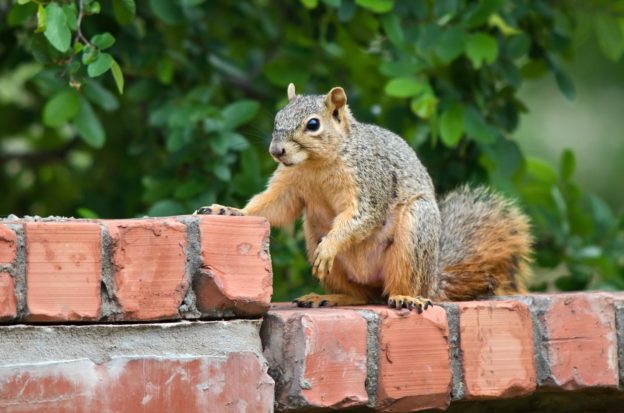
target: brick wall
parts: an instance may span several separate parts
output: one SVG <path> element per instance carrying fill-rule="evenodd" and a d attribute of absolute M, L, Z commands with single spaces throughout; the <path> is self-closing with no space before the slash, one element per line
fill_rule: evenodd
<path fill-rule="evenodd" d="M 319 411 L 328 410 L 406 412 L 433 409 L 455 411 L 624 411 L 624 293 L 597 293 L 538 295 L 436 305 L 422 314 L 376 306 L 324 309 L 301 309 L 288 304 L 269 304 L 272 290 L 268 224 L 263 219 L 246 217 L 185 216 L 172 218 L 101 221 L 60 219 L 0 221 L 0 412 L 134 412 L 138 411 L 223 412 Z"/>

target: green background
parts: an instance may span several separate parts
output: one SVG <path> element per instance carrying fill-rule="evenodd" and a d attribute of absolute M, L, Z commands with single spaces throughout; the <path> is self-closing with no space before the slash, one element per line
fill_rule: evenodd
<path fill-rule="evenodd" d="M 621 128 L 624 37 L 624 1 L 370 0 L 235 1 L 169 0 L 58 1 L 0 0 L 0 215 L 51 215 L 110 218 L 183 214 L 214 202 L 240 207 L 263 187 L 275 165 L 267 153 L 275 111 L 285 104 L 287 83 L 294 82 L 298 92 L 321 94 L 338 84 L 346 89 L 353 112 L 359 120 L 379 124 L 403 136 L 416 149 L 441 194 L 464 182 L 486 183 L 515 198 L 532 219 L 536 245 L 534 290 L 624 289 L 624 200 L 621 183 L 623 146 Z M 317 287 L 305 259 L 301 229 L 299 225 L 271 232 L 276 300 L 290 299 Z"/>

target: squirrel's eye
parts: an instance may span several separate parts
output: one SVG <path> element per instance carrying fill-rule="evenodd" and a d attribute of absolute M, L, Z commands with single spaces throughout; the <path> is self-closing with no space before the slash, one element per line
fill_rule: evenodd
<path fill-rule="evenodd" d="M 309 131 L 314 132 L 320 129 L 320 120 L 316 118 L 312 118 L 307 122 L 306 126 L 306 130 Z"/>

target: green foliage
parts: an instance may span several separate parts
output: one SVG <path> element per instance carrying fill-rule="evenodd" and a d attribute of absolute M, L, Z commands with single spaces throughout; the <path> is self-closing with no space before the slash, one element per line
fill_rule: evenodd
<path fill-rule="evenodd" d="M 576 20 L 571 3 L 540 0 L 447 0 L 425 1 L 373 0 L 303 0 L 274 7 L 266 0 L 227 2 L 188 0 L 17 1 L 0 0 L 0 18 L 8 24 L 0 26 L 0 83 L 9 85 L 9 92 L 0 95 L 3 200 L 1 214 L 18 213 L 114 217 L 183 214 L 214 202 L 241 207 L 249 197 L 261 190 L 275 165 L 267 154 L 274 112 L 286 102 L 285 85 L 294 81 L 299 92 L 324 93 L 337 84 L 345 87 L 357 118 L 376 123 L 400 133 L 418 152 L 442 194 L 463 182 L 488 183 L 519 199 L 534 221 L 538 265 L 555 269 L 558 289 L 624 288 L 623 218 L 616 216 L 602 200 L 581 192 L 573 180 L 575 164 L 573 153 L 564 152 L 559 171 L 536 159 L 526 158 L 511 137 L 525 108 L 516 93 L 524 80 L 552 73 L 563 93 L 571 100 L 576 92 L 560 61 L 568 57 Z M 276 299 L 291 298 L 315 286 L 306 263 L 301 230 L 298 225 L 273 233 L 272 253 L 275 270 Z M 605 55 L 616 61 L 623 53 L 622 1 L 596 9 L 593 28 Z"/>

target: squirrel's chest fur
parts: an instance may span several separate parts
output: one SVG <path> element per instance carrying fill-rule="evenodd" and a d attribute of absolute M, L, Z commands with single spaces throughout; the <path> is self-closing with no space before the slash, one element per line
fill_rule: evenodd
<path fill-rule="evenodd" d="M 312 257 L 319 242 L 330 230 L 334 221 L 339 214 L 355 212 L 358 208 L 361 197 L 354 172 L 347 164 L 338 161 L 331 168 L 301 169 L 291 182 L 295 182 L 297 186 L 297 192 L 303 201 L 304 205 L 304 227 L 308 256 Z M 380 287 L 383 283 L 384 276 L 382 270 L 385 251 L 392 241 L 393 237 L 395 215 L 392 206 L 388 211 L 385 219 L 378 229 L 365 239 L 354 242 L 336 256 L 337 264 L 351 282 Z"/>

